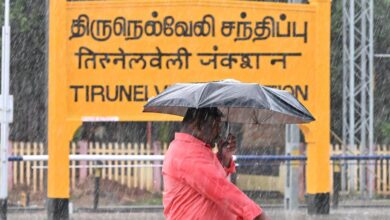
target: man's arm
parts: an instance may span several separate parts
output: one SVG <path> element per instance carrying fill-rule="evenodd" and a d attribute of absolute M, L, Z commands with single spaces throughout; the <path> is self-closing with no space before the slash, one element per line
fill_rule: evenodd
<path fill-rule="evenodd" d="M 215 165 L 212 160 L 204 158 L 204 155 L 194 155 L 192 154 L 190 158 L 185 159 L 189 162 L 186 166 L 181 166 L 181 171 L 182 179 L 199 193 L 216 203 L 220 208 L 226 209 L 245 220 L 253 220 L 257 216 L 259 216 L 262 212 L 261 208 L 254 202 L 250 199 L 233 184 L 227 180 L 224 176 L 217 172 Z"/>
<path fill-rule="evenodd" d="M 236 172 L 236 167 L 232 157 L 236 150 L 236 138 L 233 134 L 229 134 L 227 140 L 220 140 L 220 141 L 217 146 L 218 147 L 217 158 L 218 158 L 226 173 L 226 176 L 229 176 L 231 174 Z"/>
<path fill-rule="evenodd" d="M 235 153 L 237 144 L 236 143 L 236 138 L 234 135 L 230 134 L 229 134 L 226 140 L 221 139 L 217 145 L 218 148 L 217 157 L 221 163 L 224 168 L 230 168 L 234 163 L 232 164 L 233 160 L 232 155 Z"/>

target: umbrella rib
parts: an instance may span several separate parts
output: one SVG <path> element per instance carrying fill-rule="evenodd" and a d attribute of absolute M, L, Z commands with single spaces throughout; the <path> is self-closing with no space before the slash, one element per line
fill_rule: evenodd
<path fill-rule="evenodd" d="M 256 112 L 257 111 L 253 110 L 253 116 L 252 114 L 253 120 L 255 123 L 253 124 L 260 124 L 257 117 Z"/>
<path fill-rule="evenodd" d="M 268 106 L 266 107 L 270 109 L 271 105 L 270 104 L 268 95 L 264 88 L 265 87 L 259 86 L 261 89 L 263 93 L 267 100 L 267 104 Z"/>
<path fill-rule="evenodd" d="M 290 108 L 295 110 L 297 112 L 301 114 L 305 115 L 305 117 L 311 118 L 315 118 L 313 116 L 309 115 L 306 114 L 303 110 L 299 109 L 293 105 L 287 102 L 282 98 L 278 97 L 279 101 L 290 107 Z M 286 113 L 284 114 L 289 115 L 295 117 L 297 116 L 292 113 L 290 115 L 290 111 L 289 113 Z M 308 111 L 302 104 L 301 107 L 302 107 L 307 111 Z"/>
<path fill-rule="evenodd" d="M 286 101 L 282 98 L 272 92 L 271 93 L 272 89 L 271 91 L 267 91 L 266 97 L 268 94 L 273 97 L 277 99 L 279 101 L 295 110 L 297 112 L 301 114 L 306 115 L 304 117 L 312 119 L 314 119 L 315 118 L 311 115 L 307 115 L 303 110 L 299 109 L 295 106 Z M 293 113 L 287 112 L 289 113 L 282 113 L 285 114 L 294 117 L 298 117 Z M 305 106 L 301 104 L 300 106 L 304 108 L 306 111 L 310 113 L 306 108 Z M 289 93 L 286 91 L 285 91 L 285 92 Z M 283 112 L 279 112 L 281 113 Z"/>
<path fill-rule="evenodd" d="M 205 85 L 202 90 L 198 100 L 198 102 L 196 106 L 197 106 L 198 109 L 200 104 L 200 103 L 204 95 L 204 92 L 208 84 L 205 84 Z"/>

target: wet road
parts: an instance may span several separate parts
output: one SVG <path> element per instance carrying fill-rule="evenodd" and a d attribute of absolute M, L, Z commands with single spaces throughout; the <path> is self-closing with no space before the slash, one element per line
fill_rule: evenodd
<path fill-rule="evenodd" d="M 353 220 L 357 219 L 362 220 L 386 220 L 390 219 L 390 210 L 387 208 L 349 208 L 345 209 L 332 210 L 331 214 L 322 216 L 308 216 L 305 210 L 301 210 L 293 212 L 286 212 L 280 209 L 266 210 L 271 219 L 284 220 Z M 163 220 L 164 216 L 160 213 L 75 213 L 71 215 L 71 219 L 76 220 L 110 220 L 108 219 L 117 220 L 133 219 L 142 220 Z M 42 220 L 46 219 L 46 213 L 42 212 L 42 213 L 23 214 L 13 213 L 8 213 L 8 220 Z"/>

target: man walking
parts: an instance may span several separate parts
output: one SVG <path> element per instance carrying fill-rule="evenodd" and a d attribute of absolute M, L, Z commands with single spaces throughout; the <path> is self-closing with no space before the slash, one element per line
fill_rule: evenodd
<path fill-rule="evenodd" d="M 219 137 L 222 113 L 216 108 L 202 108 L 198 109 L 189 109 L 183 119 L 181 132 L 175 134 L 175 138 L 171 143 L 165 157 L 163 167 L 164 189 L 163 199 L 164 209 L 164 214 L 168 220 L 198 219 L 203 220 L 213 219 L 234 220 L 240 219 L 247 220 L 265 220 L 267 218 L 261 208 L 236 187 L 235 185 L 228 181 L 227 177 L 230 173 L 235 172 L 235 166 L 232 156 L 236 147 L 236 142 L 234 137 L 230 134 L 227 140 L 221 141 Z M 219 142 L 218 151 L 217 156 L 212 152 L 212 148 L 216 142 Z"/>

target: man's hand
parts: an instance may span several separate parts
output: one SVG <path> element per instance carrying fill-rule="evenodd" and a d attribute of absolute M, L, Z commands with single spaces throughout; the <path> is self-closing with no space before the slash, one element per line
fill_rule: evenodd
<path fill-rule="evenodd" d="M 235 153 L 236 149 L 236 137 L 231 134 L 229 134 L 227 138 L 227 140 L 223 140 L 219 141 L 218 146 L 217 144 L 218 149 L 217 156 L 219 160 L 224 167 L 229 167 L 232 159 L 232 155 Z"/>

